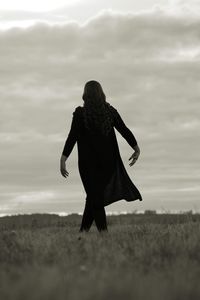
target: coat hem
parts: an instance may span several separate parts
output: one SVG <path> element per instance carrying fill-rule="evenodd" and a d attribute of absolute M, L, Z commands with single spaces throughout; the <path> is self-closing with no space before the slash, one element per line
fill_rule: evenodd
<path fill-rule="evenodd" d="M 132 202 L 137 200 L 142 201 L 143 201 L 143 199 L 138 197 L 138 198 L 133 199 L 129 199 L 121 198 L 119 200 L 119 198 L 115 200 L 113 200 L 109 202 L 104 202 L 104 207 L 116 202 L 123 200 L 127 202 Z"/>

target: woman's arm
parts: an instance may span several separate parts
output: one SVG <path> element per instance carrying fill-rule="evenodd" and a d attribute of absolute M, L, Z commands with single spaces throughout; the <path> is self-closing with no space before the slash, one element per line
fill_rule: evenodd
<path fill-rule="evenodd" d="M 77 140 L 79 126 L 78 111 L 77 112 L 78 106 L 73 113 L 73 119 L 72 117 L 71 127 L 67 138 L 65 142 L 64 148 L 63 149 L 61 158 L 62 157 L 63 157 L 62 160 L 65 159 L 65 160 L 69 157 Z M 65 158 L 66 156 L 66 159 Z"/>
<path fill-rule="evenodd" d="M 137 145 L 137 141 L 135 137 L 131 131 L 125 124 L 117 110 L 115 108 L 114 121 L 114 126 L 118 131 L 124 138 L 130 146 L 134 149 Z M 137 150 L 137 147 L 136 148 Z"/>
<path fill-rule="evenodd" d="M 65 177 L 69 175 L 69 173 L 66 169 L 65 163 L 67 159 L 70 155 L 72 151 L 77 140 L 78 132 L 78 125 L 79 127 L 77 112 L 77 107 L 76 109 L 73 113 L 73 116 L 70 130 L 63 149 L 60 160 L 60 170 L 61 174 Z"/>
<path fill-rule="evenodd" d="M 138 158 L 140 154 L 140 149 L 138 145 L 137 141 L 135 137 L 131 131 L 125 124 L 117 110 L 115 109 L 115 118 L 114 126 L 118 131 L 124 138 L 128 143 L 134 150 L 134 152 L 129 159 L 130 160 L 132 159 L 131 163 L 128 165 L 132 166 L 135 163 Z"/>

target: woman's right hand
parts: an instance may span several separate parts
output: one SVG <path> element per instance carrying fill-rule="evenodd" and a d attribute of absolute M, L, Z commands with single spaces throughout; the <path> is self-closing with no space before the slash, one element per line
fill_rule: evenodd
<path fill-rule="evenodd" d="M 140 154 L 140 149 L 137 144 L 134 148 L 135 152 L 133 153 L 129 159 L 130 160 L 131 160 L 130 164 L 128 165 L 132 166 L 137 160 Z"/>

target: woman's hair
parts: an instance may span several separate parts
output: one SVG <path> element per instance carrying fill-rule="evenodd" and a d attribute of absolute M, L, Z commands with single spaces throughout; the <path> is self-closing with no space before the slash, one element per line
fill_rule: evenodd
<path fill-rule="evenodd" d="M 85 127 L 89 129 L 91 132 L 95 132 L 95 129 L 98 128 L 104 135 L 108 135 L 113 126 L 114 119 L 113 116 L 113 112 L 114 108 L 106 101 L 106 97 L 103 91 L 102 87 L 100 83 L 94 80 L 91 80 L 86 83 L 84 88 L 84 92 L 82 98 L 84 102 L 83 118 L 84 120 Z"/>

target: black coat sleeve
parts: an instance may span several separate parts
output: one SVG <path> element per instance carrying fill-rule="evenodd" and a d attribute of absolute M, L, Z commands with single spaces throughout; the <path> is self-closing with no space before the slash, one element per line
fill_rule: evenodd
<path fill-rule="evenodd" d="M 120 115 L 116 109 L 114 109 L 114 126 L 127 142 L 132 148 L 137 145 L 137 141 L 135 137 L 131 131 L 125 124 Z"/>
<path fill-rule="evenodd" d="M 63 155 L 67 157 L 70 155 L 73 149 L 75 144 L 77 141 L 79 125 L 78 114 L 78 112 L 77 107 L 73 113 L 73 119 L 72 117 L 71 127 L 63 149 L 62 154 Z"/>

